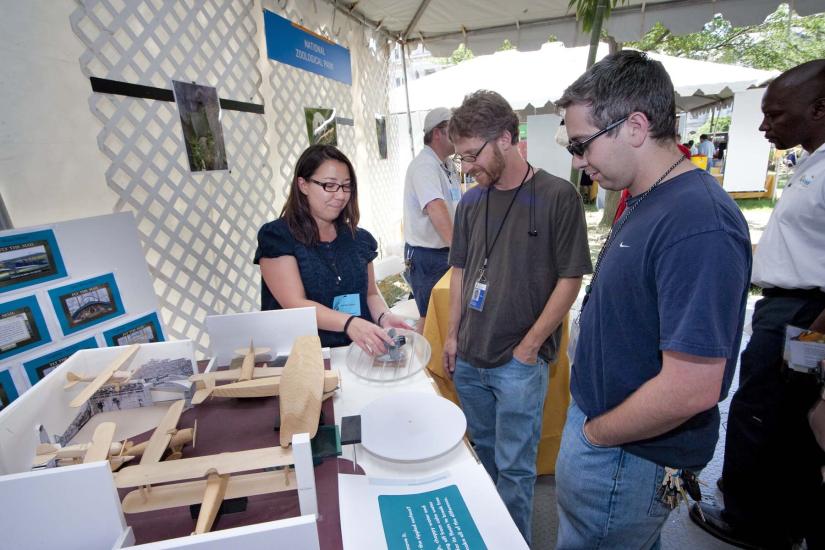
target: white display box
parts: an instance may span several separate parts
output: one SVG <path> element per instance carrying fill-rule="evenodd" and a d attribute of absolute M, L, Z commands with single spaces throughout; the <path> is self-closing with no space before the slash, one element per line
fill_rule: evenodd
<path fill-rule="evenodd" d="M 78 410 L 68 404 L 84 387 L 83 382 L 65 391 L 66 375 L 69 371 L 82 376 L 94 376 L 125 351 L 124 346 L 79 351 L 0 413 L 0 508 L 0 528 L 4 542 L 14 548 L 119 548 L 132 541 L 107 461 L 30 471 L 40 437 L 38 428 L 41 424 L 50 437 L 63 433 L 77 415 Z M 303 517 L 231 529 L 197 537 L 186 537 L 143 546 L 147 548 L 201 548 L 234 547 L 262 548 L 263 541 L 275 533 L 287 543 L 286 547 L 318 549 L 318 537 L 314 514 L 318 508 L 309 505 L 315 498 L 301 499 Z M 186 357 L 195 360 L 193 342 L 184 341 L 143 344 L 129 365 L 139 366 L 154 358 Z M 307 434 L 297 434 L 294 439 L 296 470 L 304 479 L 308 474 L 314 494 L 314 478 Z M 299 450 L 304 447 L 309 458 L 301 461 Z M 155 426 L 131 428 L 141 433 Z M 307 487 L 299 483 L 299 493 Z M 124 411 L 117 414 L 125 415 L 134 411 Z M 121 439 L 121 431 L 114 439 Z"/>

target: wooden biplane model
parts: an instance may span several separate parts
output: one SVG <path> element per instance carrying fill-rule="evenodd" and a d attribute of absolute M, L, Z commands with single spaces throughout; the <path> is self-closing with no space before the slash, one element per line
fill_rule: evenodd
<path fill-rule="evenodd" d="M 191 376 L 189 380 L 195 383 L 196 390 L 192 398 L 192 404 L 196 405 L 201 403 L 209 397 L 251 398 L 256 397 L 270 397 L 279 395 L 284 367 L 255 367 L 255 356 L 269 352 L 269 348 L 255 348 L 251 341 L 248 350 L 238 350 L 244 355 L 241 367 L 198 374 Z M 327 398 L 340 386 L 340 376 L 336 370 L 324 371 L 323 392 Z M 217 382 L 229 382 L 218 386 Z"/>
<path fill-rule="evenodd" d="M 150 462 L 145 452 L 140 464 L 126 468 L 115 475 L 115 483 L 118 488 L 139 487 L 125 496 L 122 503 L 124 512 L 133 513 L 164 509 L 201 503 L 201 509 L 193 535 L 210 531 L 223 500 L 294 489 L 298 489 L 303 514 L 317 511 L 311 453 L 309 438 L 317 433 L 325 380 L 320 340 L 316 335 L 297 338 L 280 377 L 284 390 L 279 400 L 281 413 L 280 446 L 182 459 L 170 462 Z M 246 374 L 250 372 L 248 357 L 254 358 L 254 348 L 251 347 L 245 359 Z M 300 448 L 293 449 L 287 448 L 295 435 L 301 442 Z M 311 492 L 311 510 L 304 510 L 304 500 Z M 246 473 L 281 466 L 284 470 Z M 300 463 L 294 471 L 288 466 Z"/>
<path fill-rule="evenodd" d="M 123 444 L 113 441 L 116 425 L 112 422 L 102 422 L 95 430 L 91 442 L 64 446 L 46 443 L 42 443 L 37 446 L 32 464 L 34 469 L 44 467 L 54 460 L 57 465 L 67 465 L 81 463 L 88 463 L 108 459 L 113 471 L 134 458 L 133 456 L 123 456 Z"/>
<path fill-rule="evenodd" d="M 67 374 L 67 383 L 64 389 L 69 389 L 81 382 L 88 381 L 88 385 L 70 402 L 70 406 L 74 408 L 82 406 L 85 403 L 102 387 L 107 384 L 122 385 L 129 381 L 133 373 L 124 369 L 128 366 L 139 350 L 140 344 L 134 344 L 129 346 L 113 361 L 108 365 L 96 376 L 90 379 L 82 377 L 71 372 Z"/>
<path fill-rule="evenodd" d="M 118 442 L 113 441 L 116 424 L 112 422 L 103 422 L 96 428 L 91 442 L 64 446 L 49 444 L 41 444 L 37 446 L 32 466 L 36 468 L 45 466 L 54 459 L 58 465 L 65 465 L 92 462 L 98 460 L 109 460 L 112 471 L 116 471 L 126 463 L 141 456 L 141 463 L 159 462 L 167 449 L 172 451 L 167 460 L 182 458 L 182 448 L 191 442 L 194 448 L 197 426 L 197 422 L 193 428 L 177 429 L 177 424 L 183 411 L 185 400 L 179 400 L 171 405 L 148 441 L 136 445 L 130 441 Z"/>

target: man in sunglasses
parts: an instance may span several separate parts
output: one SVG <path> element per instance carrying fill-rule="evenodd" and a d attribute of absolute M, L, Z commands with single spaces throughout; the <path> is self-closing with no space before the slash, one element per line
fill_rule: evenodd
<path fill-rule="evenodd" d="M 404 216 L 405 258 L 407 266 L 406 275 L 411 285 L 420 316 L 419 329 L 422 328 L 433 286 L 449 270 L 447 262 L 452 235 L 454 213 L 461 196 L 459 183 L 454 163 L 447 158 L 456 151 L 449 138 L 447 128 L 451 114 L 450 109 L 439 107 L 429 112 L 424 121 L 424 146 L 420 153 L 413 159 L 407 169 L 404 190 Z"/>
<path fill-rule="evenodd" d="M 453 267 L 450 290 L 450 323 L 444 349 L 444 371 L 452 374 L 477 455 L 491 477 L 520 532 L 530 543 L 533 493 L 536 475 L 536 459 L 550 368 L 560 352 L 561 323 L 577 296 L 583 275 L 592 271 L 583 208 L 578 192 L 569 182 L 532 167 L 518 152 L 518 117 L 503 97 L 492 91 L 478 91 L 466 97 L 451 119 L 449 132 L 465 172 L 473 176 L 479 184 L 465 193 L 457 209 L 449 261 Z"/>
<path fill-rule="evenodd" d="M 625 50 L 602 59 L 570 86 L 556 104 L 564 109 L 574 167 L 583 170 L 607 190 L 629 190 L 628 208 L 614 226 L 603 247 L 572 332 L 580 331 L 573 358 L 570 405 L 556 468 L 559 527 L 558 548 L 649 548 L 657 546 L 664 521 L 683 494 L 677 489 L 684 481 L 690 490 L 692 478 L 711 460 L 718 437 L 720 419 L 717 403 L 726 396 L 733 374 L 741 339 L 751 268 L 751 247 L 747 224 L 736 204 L 707 172 L 695 168 L 676 147 L 674 88 L 664 66 L 639 52 Z"/>

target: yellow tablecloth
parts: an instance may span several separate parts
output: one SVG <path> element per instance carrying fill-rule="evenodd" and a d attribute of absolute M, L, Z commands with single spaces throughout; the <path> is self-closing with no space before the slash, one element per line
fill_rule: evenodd
<path fill-rule="evenodd" d="M 568 406 L 570 402 L 569 383 L 570 367 L 566 352 L 568 339 L 567 316 L 562 323 L 564 325 L 558 360 L 550 368 L 550 379 L 543 414 L 543 424 L 537 460 L 537 474 L 553 474 Z M 449 291 L 451 271 L 448 271 L 434 287 L 431 295 L 423 333 L 432 348 L 432 356 L 428 368 L 443 396 L 459 404 L 452 381 L 445 374 L 442 361 L 443 345 L 448 330 L 449 314 Z"/>

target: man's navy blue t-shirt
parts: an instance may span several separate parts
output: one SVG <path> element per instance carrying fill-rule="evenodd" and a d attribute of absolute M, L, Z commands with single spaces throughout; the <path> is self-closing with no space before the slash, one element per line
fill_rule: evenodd
<path fill-rule="evenodd" d="M 720 400 L 727 396 L 738 356 L 751 271 L 751 248 L 748 226 L 736 204 L 707 172 L 693 169 L 658 186 L 631 212 L 636 198 L 630 198 L 625 215 L 629 217 L 602 260 L 601 268 L 580 318 L 580 336 L 572 370 L 571 392 L 578 405 L 590 419 L 616 407 L 661 370 L 663 350 L 713 358 L 727 358 Z M 666 467 L 701 469 L 711 460 L 719 432 L 718 406 L 693 417 L 676 429 L 656 437 L 623 445 L 624 450 Z"/>

